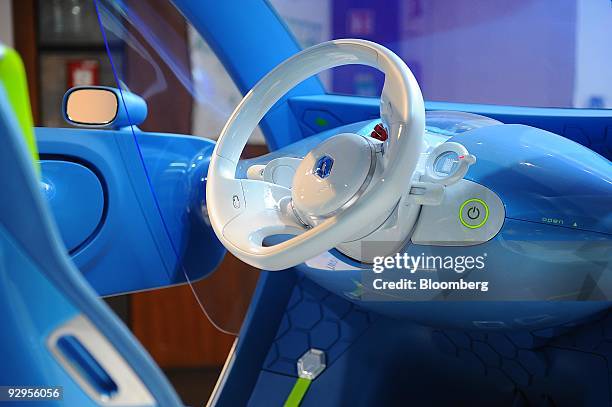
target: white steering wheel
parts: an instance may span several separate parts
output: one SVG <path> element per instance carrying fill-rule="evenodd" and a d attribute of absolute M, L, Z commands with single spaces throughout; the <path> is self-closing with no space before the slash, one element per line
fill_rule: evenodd
<path fill-rule="evenodd" d="M 383 219 L 390 213 L 409 186 L 421 151 L 425 122 L 424 103 L 420 89 L 410 70 L 400 58 L 387 48 L 366 40 L 345 39 L 326 42 L 307 49 L 286 60 L 260 80 L 239 104 L 224 127 L 215 147 L 208 172 L 206 196 L 210 221 L 217 236 L 227 249 L 246 263 L 265 270 L 278 270 L 290 268 L 335 247 L 340 243 L 358 238 L 365 225 L 374 219 Z M 327 69 L 350 64 L 359 64 L 377 68 L 385 74 L 385 82 L 381 96 L 380 113 L 389 138 L 381 145 L 359 135 L 346 133 L 331 137 L 312 150 L 302 161 L 296 171 L 291 189 L 266 181 L 250 179 L 236 179 L 235 174 L 241 154 L 251 133 L 271 107 L 292 88 L 309 77 Z M 270 246 L 262 244 L 266 237 L 281 234 L 296 235 L 281 243 Z"/>

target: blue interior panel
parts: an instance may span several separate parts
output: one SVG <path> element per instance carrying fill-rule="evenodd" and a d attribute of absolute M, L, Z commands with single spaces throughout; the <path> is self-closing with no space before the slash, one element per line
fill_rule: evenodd
<path fill-rule="evenodd" d="M 102 220 L 105 204 L 105 195 L 99 179 L 93 172 L 83 165 L 68 161 L 54 160 L 41 160 L 41 189 L 48 202 L 59 228 L 62 239 L 69 252 L 73 252 L 88 239 L 93 235 Z"/>
<path fill-rule="evenodd" d="M 612 110 L 598 109 L 539 108 L 439 102 L 425 102 L 426 111 L 443 110 L 458 111 L 483 115 L 500 121 L 506 124 L 522 124 L 542 129 L 561 135 L 587 147 L 607 158 L 612 160 Z M 290 99 L 289 104 L 296 118 L 300 120 L 300 126 L 305 136 L 311 135 L 327 129 L 338 121 L 342 124 L 348 124 L 364 120 L 379 118 L 379 98 L 319 94 L 310 96 L 297 96 Z"/>
<path fill-rule="evenodd" d="M 42 172 L 48 184 L 59 185 L 75 177 L 74 170 L 78 169 L 79 182 L 86 184 L 96 192 L 88 202 L 89 208 L 82 208 L 67 195 L 62 195 L 62 210 L 56 209 L 63 232 L 71 245 L 80 240 L 71 250 L 72 260 L 100 295 L 110 295 L 177 284 L 201 278 L 214 270 L 225 254 L 225 250 L 201 215 L 205 204 L 205 178 L 213 142 L 202 138 L 139 133 L 137 142 L 131 130 L 105 130 L 37 128 L 36 133 L 39 152 L 44 159 L 55 163 Z M 78 206 L 75 210 L 95 213 L 103 203 L 103 214 L 93 233 L 89 232 L 95 220 L 91 219 L 87 229 L 74 231 L 69 218 L 71 205 Z M 82 189 L 66 190 L 63 186 L 61 194 L 82 193 Z M 91 173 L 98 179 L 99 185 L 97 191 Z M 205 249 L 208 256 L 194 256 Z M 46 196 L 53 207 L 53 196 Z M 100 199 L 100 186 L 105 199 Z"/>
<path fill-rule="evenodd" d="M 451 140 L 463 144 L 478 160 L 478 164 L 472 167 L 465 178 L 486 185 L 503 199 L 507 218 L 523 220 L 603 233 L 612 234 L 612 197 L 610 193 L 609 177 L 611 165 L 607 159 L 587 148 L 567 141 L 551 133 L 520 125 L 499 125 L 474 130 L 454 136 Z"/>

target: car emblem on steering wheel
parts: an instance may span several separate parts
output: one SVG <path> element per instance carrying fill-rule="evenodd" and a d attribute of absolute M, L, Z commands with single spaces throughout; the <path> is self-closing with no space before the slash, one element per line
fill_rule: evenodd
<path fill-rule="evenodd" d="M 318 159 L 313 170 L 313 173 L 322 179 L 326 178 L 330 175 L 331 171 L 334 161 L 330 156 L 324 155 Z"/>

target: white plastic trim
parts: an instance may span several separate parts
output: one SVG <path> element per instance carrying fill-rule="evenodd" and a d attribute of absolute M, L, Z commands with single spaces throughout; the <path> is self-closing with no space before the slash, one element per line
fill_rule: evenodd
<path fill-rule="evenodd" d="M 457 182 L 463 178 L 467 172 L 469 167 L 476 162 L 476 157 L 470 154 L 464 146 L 455 142 L 446 142 L 437 146 L 430 154 L 425 167 L 425 173 L 423 180 L 448 186 Z M 458 167 L 452 174 L 441 176 L 437 175 L 434 169 L 435 161 L 443 154 L 447 153 L 452 152 L 456 154 L 460 157 Z"/>
<path fill-rule="evenodd" d="M 283 62 L 258 82 L 235 109 L 222 131 L 212 156 L 207 182 L 207 202 L 210 220 L 215 232 L 226 248 L 243 261 L 261 269 L 280 270 L 292 267 L 330 249 L 358 233 L 363 226 L 363 221 L 389 212 L 398 202 L 415 168 L 421 151 L 425 124 L 425 113 L 422 95 L 416 80 L 407 66 L 398 56 L 383 46 L 365 40 L 346 39 L 326 42 L 307 49 Z M 304 229 L 291 213 L 290 189 L 264 181 L 235 179 L 236 166 L 250 134 L 270 108 L 289 90 L 307 78 L 327 69 L 348 64 L 359 64 L 374 67 L 385 73 L 386 77 L 381 98 L 381 116 L 388 130 L 389 136 L 382 161 L 382 174 L 370 191 L 345 210 L 327 219 L 311 229 Z M 284 242 L 268 247 L 261 246 L 262 239 L 273 234 L 301 233 Z"/>

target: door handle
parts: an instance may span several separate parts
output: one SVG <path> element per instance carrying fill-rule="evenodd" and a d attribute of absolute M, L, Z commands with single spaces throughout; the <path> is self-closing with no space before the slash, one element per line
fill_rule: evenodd
<path fill-rule="evenodd" d="M 57 349 L 80 375 L 95 391 L 99 394 L 100 398 L 111 398 L 118 392 L 118 386 L 110 376 L 79 340 L 75 335 L 63 335 L 57 339 Z"/>
<path fill-rule="evenodd" d="M 79 315 L 57 327 L 47 338 L 47 347 L 55 358 L 80 387 L 87 394 L 101 406 L 151 406 L 156 404 L 155 400 L 136 372 L 137 366 L 132 367 L 116 349 L 112 343 L 83 315 Z"/>

